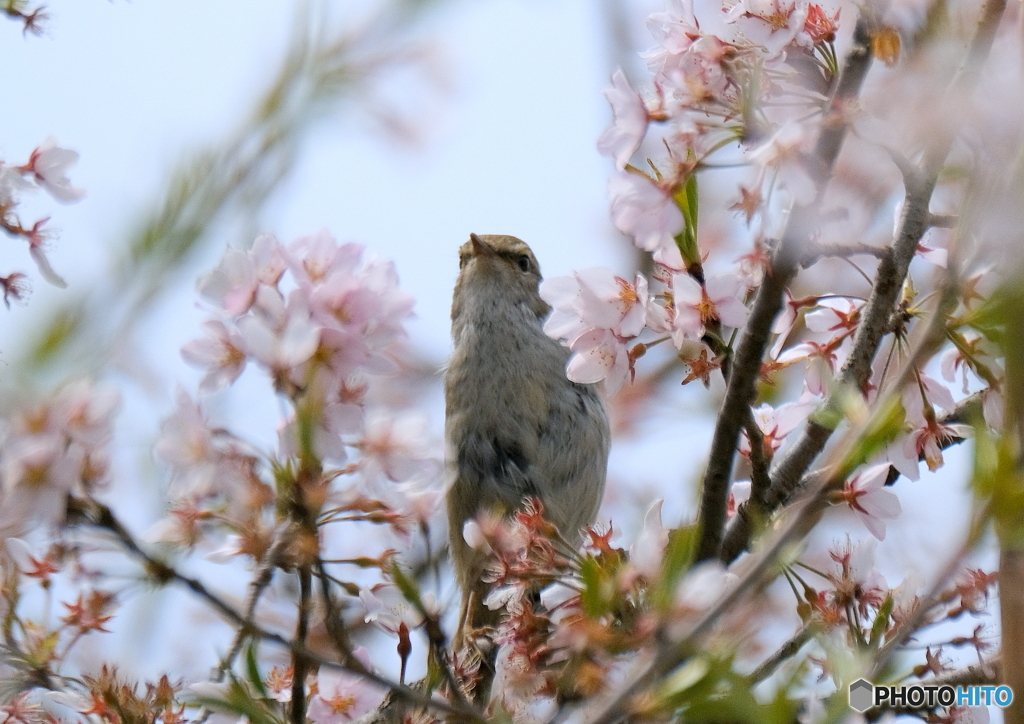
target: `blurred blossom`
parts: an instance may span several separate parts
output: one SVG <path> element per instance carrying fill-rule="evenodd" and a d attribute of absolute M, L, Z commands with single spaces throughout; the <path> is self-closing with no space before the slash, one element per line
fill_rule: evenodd
<path fill-rule="evenodd" d="M 353 721 L 375 709 L 383 702 L 387 690 L 355 674 L 321 665 L 317 678 L 317 694 L 310 700 L 307 712 L 308 718 L 315 724 L 337 724 Z M 373 670 L 367 650 L 360 646 L 353 650 L 353 655 L 369 670 Z"/>
<path fill-rule="evenodd" d="M 393 482 L 405 482 L 418 475 L 430 477 L 440 472 L 440 463 L 434 456 L 427 419 L 422 414 L 408 413 L 397 415 L 374 411 L 367 419 L 362 439 L 356 445 L 361 451 L 361 469 L 365 478 L 373 482 L 382 476 Z"/>
<path fill-rule="evenodd" d="M 211 427 L 202 409 L 184 390 L 179 389 L 176 396 L 175 412 L 163 422 L 155 448 L 155 456 L 171 466 L 174 472 L 171 489 L 172 495 L 178 498 L 198 498 L 207 496 L 224 495 L 235 504 L 244 505 L 248 498 L 244 493 L 259 482 L 254 470 L 256 460 L 243 442 L 225 429 Z"/>
<path fill-rule="evenodd" d="M 424 619 L 423 614 L 404 596 L 399 588 L 392 584 L 378 584 L 369 589 L 360 589 L 359 598 L 365 612 L 364 621 L 391 635 L 397 635 L 403 624 L 409 631 L 423 624 Z M 423 605 L 429 609 L 434 608 L 434 600 L 432 594 L 426 594 L 423 598 Z"/>
<path fill-rule="evenodd" d="M 662 514 L 663 500 L 657 500 L 650 506 L 645 514 L 642 530 L 629 550 L 630 566 L 637 572 L 644 576 L 650 581 L 656 581 L 661 572 L 662 562 L 669 537 L 669 531 L 663 527 Z"/>
<path fill-rule="evenodd" d="M 234 382 L 244 370 L 247 360 L 244 341 L 238 332 L 227 328 L 224 323 L 218 320 L 209 320 L 202 325 L 209 336 L 187 343 L 182 349 L 182 357 L 189 363 L 198 367 L 205 368 L 207 372 L 200 384 L 200 390 L 204 392 L 212 392 L 225 388 Z"/>
<path fill-rule="evenodd" d="M 63 203 L 72 203 L 81 199 L 85 194 L 85 190 L 72 186 L 67 176 L 67 169 L 78 161 L 80 155 L 75 151 L 59 147 L 55 138 L 49 136 L 43 144 L 33 150 L 27 165 L 19 170 L 31 173 L 39 185 L 49 192 L 53 198 Z"/>
<path fill-rule="evenodd" d="M 63 522 L 67 495 L 89 493 L 106 483 L 109 467 L 109 446 L 113 432 L 113 421 L 120 404 L 120 394 L 111 386 L 82 379 L 66 385 L 38 404 L 22 409 L 6 422 L 2 435 L 3 458 L 1 467 L 3 483 L 0 528 L 21 528 L 33 520 L 52 525 Z"/>
<path fill-rule="evenodd" d="M 602 135 L 598 141 L 598 151 L 613 158 L 617 169 L 624 170 L 630 158 L 638 149 L 646 132 L 649 116 L 643 100 L 630 85 L 622 69 L 617 69 L 612 77 L 613 88 L 603 91 L 613 110 L 613 123 Z"/>
<path fill-rule="evenodd" d="M 728 12 L 729 21 L 737 24 L 741 31 L 751 42 L 764 48 L 770 56 L 780 53 L 785 46 L 796 40 L 799 33 L 803 31 L 808 12 L 808 2 L 804 0 L 739 0 Z"/>
<path fill-rule="evenodd" d="M 218 266 L 199 280 L 198 289 L 202 297 L 213 303 L 216 309 L 231 317 L 235 317 L 246 312 L 255 300 L 258 280 L 254 266 L 246 253 L 232 247 L 228 247 Z"/>
<path fill-rule="evenodd" d="M 657 183 L 645 175 L 621 170 L 609 179 L 612 219 L 618 229 L 632 238 L 639 248 L 654 252 L 655 260 L 680 269 L 682 265 L 680 255 L 673 238 L 684 229 L 684 218 L 672 196 L 671 188 L 675 183 Z"/>

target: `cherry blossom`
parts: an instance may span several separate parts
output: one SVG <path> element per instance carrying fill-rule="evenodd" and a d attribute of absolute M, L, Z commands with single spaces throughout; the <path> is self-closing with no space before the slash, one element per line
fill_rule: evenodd
<path fill-rule="evenodd" d="M 372 481 L 382 476 L 393 482 L 405 482 L 420 474 L 431 476 L 440 470 L 439 463 L 432 454 L 427 419 L 421 415 L 412 413 L 400 415 L 389 415 L 379 412 L 375 412 L 367 417 L 363 438 L 356 444 L 362 455 L 362 470 L 365 477 Z"/>
<path fill-rule="evenodd" d="M 649 299 L 647 279 L 638 274 L 633 285 L 604 268 L 592 268 L 575 272 L 572 277 L 559 277 L 546 280 L 540 286 L 540 296 L 555 308 L 543 327 L 544 331 L 553 338 L 565 340 L 573 353 L 567 369 L 569 378 L 579 383 L 590 383 L 604 380 L 609 394 L 614 394 L 630 373 L 632 365 L 626 344 L 643 331 Z"/>
<path fill-rule="evenodd" d="M 120 403 L 120 396 L 111 386 L 82 379 L 73 381 L 36 405 L 23 410 L 12 419 L 2 440 L 4 454 L 0 466 L 4 487 L 0 500 L 0 528 L 22 526 L 34 520 L 53 525 L 63 520 L 67 496 L 91 491 L 104 484 L 109 467 L 108 445 L 112 436 L 113 420 Z"/>
<path fill-rule="evenodd" d="M 49 137 L 38 147 L 34 149 L 26 166 L 20 168 L 21 171 L 31 173 L 39 185 L 49 192 L 54 199 L 63 203 L 72 203 L 81 199 L 85 194 L 85 190 L 72 186 L 67 176 L 67 169 L 78 161 L 79 154 L 75 151 L 59 147 L 55 138 Z"/>
<path fill-rule="evenodd" d="M 843 491 L 837 494 L 837 498 L 848 505 L 855 512 L 872 535 L 879 540 L 884 540 L 886 532 L 885 521 L 897 519 L 902 511 L 898 497 L 884 487 L 888 478 L 890 467 L 888 463 L 882 463 L 858 471 L 845 483 Z"/>
<path fill-rule="evenodd" d="M 614 159 L 617 169 L 621 170 L 625 168 L 630 158 L 638 149 L 646 132 L 649 116 L 643 100 L 631 87 L 622 70 L 618 68 L 612 76 L 613 87 L 604 92 L 612 108 L 614 118 L 612 124 L 602 135 L 598 141 L 598 151 Z"/>
<path fill-rule="evenodd" d="M 389 634 L 397 635 L 401 627 L 405 626 L 408 631 L 416 628 L 424 622 L 423 614 L 404 596 L 397 586 L 390 584 L 378 584 L 369 589 L 360 589 L 359 598 L 365 612 L 364 621 Z M 424 606 L 433 607 L 433 597 L 428 595 L 423 599 Z"/>
<path fill-rule="evenodd" d="M 803 31 L 808 12 L 808 3 L 804 0 L 739 0 L 729 11 L 729 20 L 735 23 L 754 44 L 764 47 L 770 55 L 777 55 Z"/>
<path fill-rule="evenodd" d="M 647 21 L 647 27 L 655 41 L 664 49 L 670 53 L 678 55 L 686 51 L 694 41 L 701 37 L 701 30 L 694 14 L 692 0 L 667 0 L 665 11 L 651 14 Z"/>
<path fill-rule="evenodd" d="M 199 280 L 198 287 L 200 294 L 215 305 L 218 310 L 231 317 L 236 317 L 246 312 L 255 300 L 258 280 L 255 267 L 247 253 L 229 246 L 217 267 Z"/>
<path fill-rule="evenodd" d="M 18 272 L 13 272 L 5 277 L 0 277 L 0 286 L 3 290 L 3 302 L 9 310 L 11 300 L 18 304 L 25 304 L 28 296 L 31 292 L 31 285 L 25 274 Z"/>
<path fill-rule="evenodd" d="M 322 666 L 317 676 L 317 693 L 308 704 L 307 716 L 315 724 L 337 724 L 353 721 L 375 709 L 380 705 L 384 698 L 386 690 L 356 674 Z M 368 670 L 372 670 L 367 649 L 361 646 L 354 649 L 352 653 Z"/>
<path fill-rule="evenodd" d="M 632 238 L 639 248 L 654 252 L 655 260 L 677 268 L 682 268 L 682 260 L 673 238 L 682 231 L 684 224 L 683 216 L 671 194 L 671 189 L 666 183 L 657 183 L 644 175 L 625 171 L 620 171 L 609 179 L 609 191 L 611 198 L 611 212 L 613 221 L 618 229 Z"/>
<path fill-rule="evenodd" d="M 806 373 L 803 380 L 804 388 L 808 394 L 817 396 L 826 394 L 837 370 L 842 366 L 848 351 L 841 343 L 843 338 L 839 337 L 825 344 L 809 341 L 802 342 L 782 352 L 775 362 L 784 367 L 802 361 L 806 361 Z"/>
<path fill-rule="evenodd" d="M 818 406 L 816 402 L 807 397 L 797 401 L 782 404 L 777 408 L 773 408 L 769 403 L 764 403 L 752 410 L 754 421 L 763 434 L 764 448 L 764 454 L 769 460 L 781 446 L 788 435 L 805 421 L 808 417 Z M 740 450 L 742 454 L 749 456 L 750 452 L 750 442 L 745 432 L 740 444 Z"/>
<path fill-rule="evenodd" d="M 629 552 L 630 565 L 633 570 L 651 580 L 656 580 L 661 571 L 664 552 L 669 540 L 669 531 L 663 527 L 662 514 L 663 500 L 655 500 L 645 513 L 642 530 L 630 547 Z"/>
<path fill-rule="evenodd" d="M 55 272 L 49 261 L 46 251 L 49 244 L 56 234 L 52 230 L 42 228 L 50 219 L 45 218 L 38 221 L 27 231 L 26 236 L 29 242 L 29 253 L 40 273 L 47 282 L 59 288 L 67 288 L 67 282 Z"/>
<path fill-rule="evenodd" d="M 336 241 L 325 228 L 313 234 L 297 238 L 288 245 L 285 257 L 289 268 L 300 285 L 309 287 L 318 285 L 326 281 L 331 274 L 338 271 L 351 273 L 358 263 L 363 250 L 361 245 L 353 243 L 343 245 L 339 247 Z"/>
<path fill-rule="evenodd" d="M 206 374 L 200 384 L 200 389 L 204 392 L 212 392 L 225 388 L 234 382 L 244 370 L 247 360 L 244 343 L 240 334 L 227 328 L 224 323 L 218 320 L 212 320 L 203 323 L 208 336 L 188 343 L 181 349 L 182 357 L 189 363 L 207 370 Z"/>
<path fill-rule="evenodd" d="M 745 324 L 749 311 L 738 295 L 747 291 L 742 278 L 735 274 L 724 274 L 709 278 L 703 286 L 687 273 L 677 273 L 672 275 L 672 290 L 674 310 L 673 325 L 673 339 L 677 347 L 682 345 L 684 339 L 699 340 L 706 332 L 707 324 L 716 320 L 729 327 L 741 328 Z"/>
<path fill-rule="evenodd" d="M 276 319 L 261 315 L 246 315 L 238 321 L 238 327 L 244 346 L 253 358 L 269 370 L 277 381 L 291 379 L 296 367 L 307 361 L 316 351 L 320 341 L 321 328 L 311 318 L 306 296 L 302 289 L 295 289 L 289 296 L 281 317 Z"/>
<path fill-rule="evenodd" d="M 183 390 L 179 389 L 176 395 L 176 405 L 174 413 L 164 421 L 154 449 L 156 456 L 173 467 L 172 493 L 179 498 L 198 497 L 224 494 L 238 504 L 244 502 L 240 494 L 253 480 L 252 459 L 242 442 L 225 430 L 213 428 L 209 423 L 200 405 Z"/>
<path fill-rule="evenodd" d="M 839 27 L 838 23 L 842 8 L 837 8 L 835 12 L 830 16 L 826 10 L 820 5 L 812 3 L 808 7 L 803 29 L 797 35 L 795 39 L 796 44 L 806 48 L 811 48 L 821 43 L 834 41 Z"/>

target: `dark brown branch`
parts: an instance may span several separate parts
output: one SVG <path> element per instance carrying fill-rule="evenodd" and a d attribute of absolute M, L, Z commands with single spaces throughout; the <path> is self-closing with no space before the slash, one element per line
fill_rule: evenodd
<path fill-rule="evenodd" d="M 305 682 L 310 662 L 300 653 L 293 651 L 292 658 L 293 675 L 292 680 L 292 692 L 290 711 L 290 717 L 292 724 L 306 724 L 306 697 Z M 299 577 L 300 595 L 297 626 L 294 640 L 302 646 L 306 647 L 311 606 L 311 574 L 308 566 L 301 566 L 298 572 Z"/>
<path fill-rule="evenodd" d="M 831 176 L 848 127 L 842 120 L 841 109 L 848 106 L 857 95 L 871 62 L 870 37 L 866 23 L 861 19 L 855 29 L 853 47 L 848 55 L 835 93 L 826 112 L 826 118 L 834 119 L 824 125 L 810 164 L 818 189 L 818 198 L 808 205 L 795 208 L 783 237 L 773 251 L 769 268 L 754 300 L 748 321 L 739 340 L 722 407 L 718 415 L 702 487 L 698 519 L 700 530 L 697 559 L 704 560 L 719 556 L 725 521 L 727 495 L 740 430 L 749 407 L 756 396 L 756 382 L 771 333 L 772 323 L 780 311 L 785 290 L 798 268 L 800 253 L 806 248 L 816 227 L 819 201 Z"/>

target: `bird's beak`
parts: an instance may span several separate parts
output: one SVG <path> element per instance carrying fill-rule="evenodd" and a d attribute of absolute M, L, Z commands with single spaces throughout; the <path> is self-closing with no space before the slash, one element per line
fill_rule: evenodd
<path fill-rule="evenodd" d="M 475 257 L 492 258 L 497 257 L 497 252 L 490 246 L 481 240 L 477 234 L 471 232 L 470 237 L 473 247 L 473 252 Z"/>

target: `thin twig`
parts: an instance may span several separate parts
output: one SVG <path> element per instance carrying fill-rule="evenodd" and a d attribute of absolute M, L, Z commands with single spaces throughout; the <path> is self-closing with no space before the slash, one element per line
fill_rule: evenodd
<path fill-rule="evenodd" d="M 183 574 L 171 566 L 152 557 L 141 548 L 133 536 L 120 522 L 109 507 L 91 498 L 69 498 L 69 516 L 80 515 L 88 524 L 111 532 L 124 548 L 143 563 L 144 568 L 157 582 L 164 583 L 175 581 L 185 586 L 236 626 L 241 627 L 249 636 L 279 645 L 311 662 L 324 666 L 349 672 L 390 691 L 393 696 L 410 704 L 426 707 L 467 720 L 485 724 L 485 720 L 474 710 L 455 706 L 443 700 L 427 696 L 367 669 L 356 661 L 339 662 L 323 657 L 303 644 L 267 630 L 248 620 L 229 604 L 212 592 L 199 580 Z"/>
<path fill-rule="evenodd" d="M 806 624 L 774 653 L 757 667 L 748 677 L 752 684 L 758 683 L 772 675 L 779 666 L 786 660 L 797 654 L 804 644 L 812 638 L 816 630 L 811 624 Z"/>

